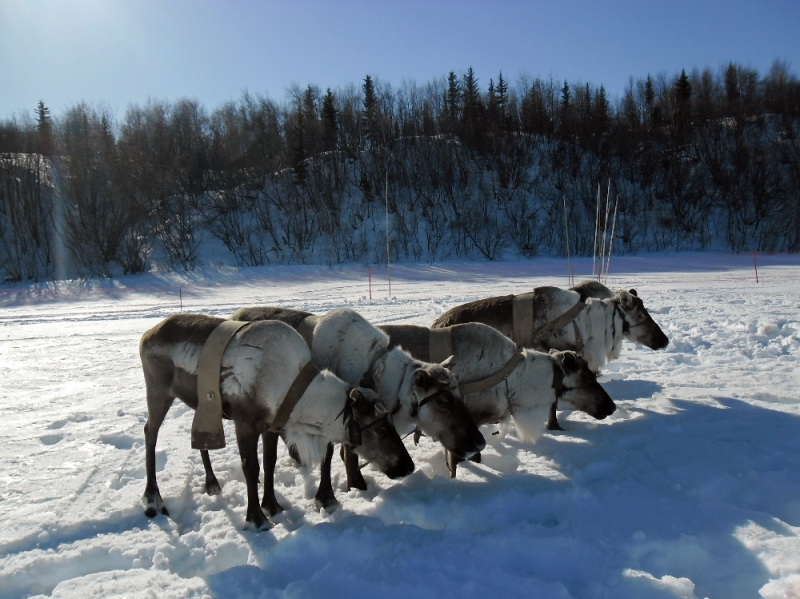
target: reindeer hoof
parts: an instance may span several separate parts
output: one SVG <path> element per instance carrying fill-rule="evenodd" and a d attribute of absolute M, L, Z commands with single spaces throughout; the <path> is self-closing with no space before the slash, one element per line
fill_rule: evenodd
<path fill-rule="evenodd" d="M 145 509 L 144 513 L 147 517 L 152 518 L 156 516 L 159 512 L 165 516 L 169 516 L 169 512 L 165 506 L 162 506 L 159 511 L 156 507 L 149 507 Z"/>
<path fill-rule="evenodd" d="M 245 523 L 244 530 L 249 530 L 258 532 L 268 530 L 273 527 L 273 523 L 266 518 L 259 509 L 258 516 L 250 517 L 247 518 Z"/>
<path fill-rule="evenodd" d="M 322 498 L 315 497 L 315 504 L 318 509 L 323 509 L 328 513 L 332 513 L 337 510 L 340 504 L 337 499 L 333 496 L 330 497 Z"/>
<path fill-rule="evenodd" d="M 355 489 L 365 491 L 368 489 L 366 482 L 362 477 L 353 481 L 352 480 L 352 484 L 349 480 L 347 484 L 348 490 Z"/>
<path fill-rule="evenodd" d="M 276 501 L 270 502 L 263 502 L 261 505 L 262 510 L 266 515 L 270 516 L 274 516 L 286 510 Z"/>
<path fill-rule="evenodd" d="M 205 484 L 205 488 L 207 495 L 212 496 L 219 495 L 222 491 L 221 486 L 216 479 L 211 480 L 207 480 Z"/>
<path fill-rule="evenodd" d="M 566 429 L 563 429 L 557 421 L 552 421 L 554 422 L 548 422 L 547 426 L 547 430 L 563 431 Z"/>
<path fill-rule="evenodd" d="M 169 517 L 169 513 L 160 495 L 157 495 L 152 497 L 145 497 L 145 508 L 144 513 L 148 518 L 152 518 L 160 513 Z"/>
<path fill-rule="evenodd" d="M 477 452 L 467 459 L 472 462 L 477 463 L 481 463 L 482 458 L 480 452 Z"/>

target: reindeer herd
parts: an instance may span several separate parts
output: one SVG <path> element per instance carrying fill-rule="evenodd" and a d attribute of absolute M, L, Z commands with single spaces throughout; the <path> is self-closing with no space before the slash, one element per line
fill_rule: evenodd
<path fill-rule="evenodd" d="M 347 488 L 367 489 L 358 461 L 370 463 L 394 480 L 411 474 L 415 465 L 399 435 L 413 432 L 417 441 L 422 434 L 443 445 L 451 478 L 456 476 L 459 461 L 479 461 L 486 442 L 478 427 L 513 418 L 521 441 L 534 441 L 545 429 L 560 430 L 555 408 L 580 410 L 600 420 L 615 412 L 615 404 L 596 379 L 601 366 L 619 356 L 623 339 L 657 350 L 666 347 L 669 339 L 649 315 L 635 290 L 613 292 L 597 282 L 586 281 L 569 290 L 541 286 L 530 293 L 489 298 L 454 307 L 428 327 L 402 325 L 373 325 L 352 309 L 337 309 L 322 315 L 275 307 L 242 308 L 227 320 L 242 323 L 220 347 L 212 373 L 218 377 L 218 396 L 222 417 L 233 421 L 247 488 L 246 527 L 262 530 L 272 526 L 268 518 L 284 510 L 275 497 L 273 484 L 279 436 L 299 464 L 321 464 L 316 503 L 329 511 L 338 505 L 331 484 L 330 470 L 335 444 L 339 444 L 347 475 Z M 196 411 L 196 419 L 216 395 L 199 390 L 203 348 L 224 319 L 192 314 L 173 314 L 145 333 L 139 346 L 147 393 L 145 515 L 168 514 L 156 481 L 155 450 L 159 428 L 176 397 Z M 208 448 L 196 443 L 206 472 L 205 492 L 212 495 L 222 491 L 212 469 Z M 264 490 L 259 504 L 258 437 L 263 442 Z"/>

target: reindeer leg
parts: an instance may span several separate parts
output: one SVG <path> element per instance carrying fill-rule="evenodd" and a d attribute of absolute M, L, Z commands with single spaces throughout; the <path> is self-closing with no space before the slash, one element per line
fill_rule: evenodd
<path fill-rule="evenodd" d="M 547 426 L 547 430 L 558 430 L 562 431 L 564 430 L 559 424 L 557 420 L 556 412 L 557 402 L 553 402 L 550 408 Z"/>
<path fill-rule="evenodd" d="M 284 508 L 278 503 L 274 493 L 274 473 L 277 457 L 277 446 L 279 434 L 272 432 L 264 432 L 262 435 L 263 453 L 264 486 L 263 497 L 261 504 L 262 509 L 272 516 L 284 511 Z"/>
<path fill-rule="evenodd" d="M 258 531 L 265 530 L 272 526 L 265 516 L 259 504 L 258 489 L 259 466 L 258 459 L 258 432 L 248 424 L 236 420 L 236 436 L 247 487 L 247 511 L 245 529 L 252 528 Z"/>
<path fill-rule="evenodd" d="M 446 458 L 446 462 L 448 469 L 450 473 L 450 478 L 455 478 L 457 471 L 457 464 L 463 460 L 448 450 L 445 450 Z"/>
<path fill-rule="evenodd" d="M 211 496 L 221 494 L 221 487 L 213 471 L 209 455 L 208 450 L 200 450 L 201 456 L 203 463 L 206 477 L 205 486 L 206 493 Z"/>
<path fill-rule="evenodd" d="M 328 443 L 326 455 L 320 467 L 320 481 L 318 490 L 315 496 L 315 504 L 331 513 L 340 505 L 335 497 L 331 481 L 331 465 L 334 447 L 332 443 Z"/>
<path fill-rule="evenodd" d="M 156 467 L 155 450 L 159 429 L 174 399 L 165 392 L 160 392 L 148 384 L 147 393 L 148 417 L 144 429 L 146 448 L 145 456 L 146 460 L 146 487 L 143 497 L 145 505 L 145 515 L 151 518 L 155 516 L 160 512 L 165 515 L 169 515 L 159 491 L 156 478 Z"/>
<path fill-rule="evenodd" d="M 347 485 L 348 491 L 354 488 L 361 490 L 367 490 L 367 485 L 365 481 L 358 465 L 358 456 L 351 450 L 343 444 L 340 451 L 341 457 L 345 464 L 347 476 Z"/>

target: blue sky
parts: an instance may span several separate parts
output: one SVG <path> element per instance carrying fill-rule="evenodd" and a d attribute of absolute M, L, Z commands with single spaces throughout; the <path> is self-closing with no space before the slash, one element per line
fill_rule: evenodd
<path fill-rule="evenodd" d="M 513 86 L 522 75 L 603 84 L 611 97 L 619 97 L 630 78 L 707 67 L 717 70 L 730 60 L 766 72 L 776 58 L 787 62 L 794 73 L 800 72 L 800 0 L 693 0 L 630 1 L 414 0 L 247 1 L 231 0 L 0 0 L 0 119 L 34 109 L 41 98 L 57 116 L 80 100 L 108 105 L 120 118 L 130 103 L 144 103 L 149 97 L 173 100 L 182 96 L 196 98 L 210 108 L 239 97 L 245 89 L 283 102 L 291 85 L 339 88 L 360 84 L 366 74 L 396 86 L 406 79 L 422 84 L 453 71 L 460 75 L 471 65 L 483 88 L 501 72 Z"/>

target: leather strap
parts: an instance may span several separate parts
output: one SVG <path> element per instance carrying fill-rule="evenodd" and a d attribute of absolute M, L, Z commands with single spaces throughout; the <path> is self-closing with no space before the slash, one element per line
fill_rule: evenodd
<path fill-rule="evenodd" d="M 451 331 L 449 327 L 437 329 L 429 329 L 429 357 L 428 361 L 432 363 L 440 363 L 453 355 Z"/>
<path fill-rule="evenodd" d="M 211 333 L 202 348 L 198 362 L 197 385 L 198 404 L 193 419 L 191 438 L 192 448 L 197 449 L 219 449 L 225 447 L 225 440 L 222 422 L 222 401 L 220 387 L 221 358 L 232 337 L 242 328 L 251 323 L 239 321 L 223 320 Z"/>
<path fill-rule="evenodd" d="M 513 340 L 521 347 L 532 347 L 547 340 L 554 334 L 572 321 L 576 338 L 576 343 L 580 351 L 583 346 L 583 340 L 580 332 L 574 320 L 586 305 L 580 300 L 568 310 L 557 318 L 543 326 L 536 331 L 532 331 L 533 323 L 533 308 L 534 292 L 513 296 L 512 305 L 512 315 L 513 327 L 512 332 Z"/>
<path fill-rule="evenodd" d="M 298 374 L 280 405 L 270 425 L 269 432 L 282 432 L 289 418 L 291 413 L 307 389 L 310 384 L 320 371 L 312 361 L 309 361 Z"/>
<path fill-rule="evenodd" d="M 512 336 L 515 343 L 520 347 L 531 347 L 532 343 L 533 313 L 533 292 L 513 296 L 512 303 Z"/>
<path fill-rule="evenodd" d="M 516 367 L 524 358 L 522 351 L 518 349 L 506 365 L 498 372 L 484 379 L 469 383 L 461 383 L 460 388 L 464 395 L 481 391 L 491 388 L 504 380 Z"/>
<path fill-rule="evenodd" d="M 380 349 L 373 358 L 368 368 L 363 375 L 358 386 L 376 390 L 377 386 L 377 381 L 375 381 L 373 374 L 375 368 L 379 360 L 380 360 L 394 347 L 391 342 L 385 347 Z"/>
<path fill-rule="evenodd" d="M 579 301 L 559 317 L 542 327 L 532 334 L 532 342 L 535 343 L 543 342 L 548 339 L 554 334 L 576 318 L 585 306 L 585 303 Z M 576 324 L 575 326 L 576 335 L 580 335 Z M 582 338 L 580 342 L 582 343 Z"/>

